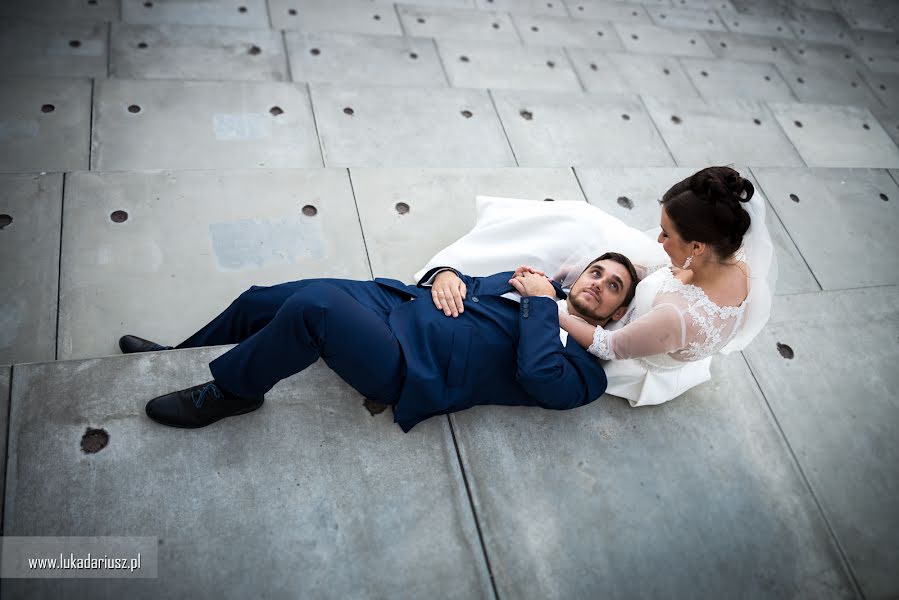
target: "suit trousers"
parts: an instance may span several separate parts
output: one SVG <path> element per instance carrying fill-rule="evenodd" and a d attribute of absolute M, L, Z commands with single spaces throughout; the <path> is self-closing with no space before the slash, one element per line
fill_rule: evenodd
<path fill-rule="evenodd" d="M 238 345 L 211 362 L 209 368 L 216 382 L 227 391 L 240 396 L 257 396 L 269 391 L 278 381 L 303 370 L 320 358 L 346 382 L 366 397 L 380 404 L 395 404 L 401 392 L 406 367 L 401 348 L 388 322 L 390 311 L 410 298 L 374 282 L 337 279 L 309 279 L 268 286 L 253 286 L 238 296 L 225 311 L 179 345 L 175 349 L 232 344 Z"/>

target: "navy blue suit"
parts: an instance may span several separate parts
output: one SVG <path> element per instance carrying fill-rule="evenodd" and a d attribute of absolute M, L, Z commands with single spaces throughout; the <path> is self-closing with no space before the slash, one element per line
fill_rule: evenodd
<path fill-rule="evenodd" d="M 545 297 L 523 298 L 520 304 L 501 295 L 513 291 L 510 272 L 476 278 L 457 273 L 466 284 L 465 311 L 456 318 L 448 317 L 434 306 L 429 288 L 404 284 L 398 280 L 378 278 L 373 281 L 310 279 L 266 287 L 252 286 L 215 319 L 176 348 L 239 343 L 209 364 L 215 380 L 225 389 L 241 396 L 264 394 L 280 380 L 304 369 L 320 358 L 360 393 L 378 403 L 394 405 L 394 421 L 406 432 L 423 419 L 486 404 L 538 406 L 551 409 L 570 409 L 590 403 L 605 393 L 607 381 L 599 361 L 572 340 L 564 347 L 560 341 L 557 302 Z M 558 297 L 566 296 L 556 284 Z M 421 281 L 430 279 L 432 270 Z"/>

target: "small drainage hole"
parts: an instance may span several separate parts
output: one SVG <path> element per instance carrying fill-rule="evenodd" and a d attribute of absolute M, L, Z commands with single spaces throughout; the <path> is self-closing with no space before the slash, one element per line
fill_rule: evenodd
<path fill-rule="evenodd" d="M 118 210 L 111 213 L 110 218 L 113 222 L 117 223 L 121 223 L 125 222 L 128 218 L 128 213 L 124 211 Z"/>
<path fill-rule="evenodd" d="M 400 215 L 404 215 L 409 213 L 410 209 L 409 205 L 403 202 L 400 202 L 395 205 L 395 209 Z"/>
<path fill-rule="evenodd" d="M 96 453 L 106 447 L 109 441 L 109 435 L 104 429 L 87 428 L 81 440 L 81 450 L 85 453 Z"/>
<path fill-rule="evenodd" d="M 316 207 L 312 205 L 306 205 L 302 207 L 302 212 L 305 216 L 312 217 L 316 215 L 318 211 Z"/>

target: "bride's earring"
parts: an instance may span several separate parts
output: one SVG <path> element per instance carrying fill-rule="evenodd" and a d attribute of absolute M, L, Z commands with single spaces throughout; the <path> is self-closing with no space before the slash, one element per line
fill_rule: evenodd
<path fill-rule="evenodd" d="M 689 268 L 691 264 L 693 259 L 693 255 L 690 255 L 687 259 L 682 267 L 683 271 Z"/>

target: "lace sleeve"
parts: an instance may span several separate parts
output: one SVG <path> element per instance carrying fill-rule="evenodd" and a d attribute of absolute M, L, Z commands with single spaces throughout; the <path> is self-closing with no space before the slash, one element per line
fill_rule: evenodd
<path fill-rule="evenodd" d="M 656 264 L 647 266 L 636 264 L 634 266 L 637 273 L 638 280 L 643 280 L 648 276 L 662 268 L 666 267 L 669 265 L 660 263 Z"/>
<path fill-rule="evenodd" d="M 680 309 L 675 304 L 663 303 L 655 306 L 647 313 L 616 331 L 607 331 L 600 327 L 596 328 L 592 344 L 588 348 L 589 352 L 601 359 L 610 360 L 642 357 L 677 351 L 685 346 L 685 323 Z"/>

